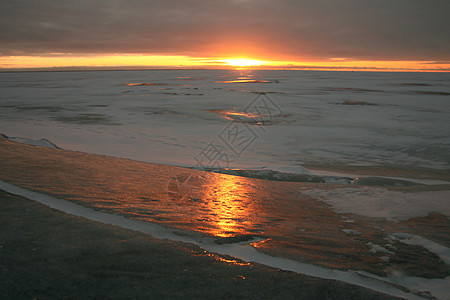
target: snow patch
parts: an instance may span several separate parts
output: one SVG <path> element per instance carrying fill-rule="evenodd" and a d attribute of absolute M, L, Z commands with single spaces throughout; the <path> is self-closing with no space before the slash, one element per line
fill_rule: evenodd
<path fill-rule="evenodd" d="M 383 252 L 383 253 L 394 254 L 394 253 L 383 247 L 377 244 L 375 244 L 371 242 L 367 243 L 368 247 L 369 246 L 371 254 L 372 253 Z"/>
<path fill-rule="evenodd" d="M 360 231 L 349 229 L 342 229 L 343 232 L 347 234 L 358 235 L 362 234 L 359 232 Z"/>
<path fill-rule="evenodd" d="M 450 249 L 444 246 L 420 236 L 406 233 L 395 233 L 388 236 L 392 239 L 397 240 L 405 244 L 411 245 L 420 246 L 439 256 L 444 263 L 450 265 Z"/>
<path fill-rule="evenodd" d="M 38 140 L 30 139 L 31 138 L 17 137 L 8 137 L 3 134 L 2 135 L 2 136 L 8 139 L 8 140 L 24 144 L 26 144 L 34 146 L 46 147 L 47 148 L 60 149 L 57 145 L 48 140 L 44 138 L 42 138 Z"/>
<path fill-rule="evenodd" d="M 331 190 L 322 190 L 318 189 L 310 190 L 301 190 L 302 194 L 330 204 L 337 213 L 351 213 L 364 216 L 371 217 L 385 218 L 389 220 L 405 220 L 416 217 L 424 217 L 433 212 L 442 214 L 450 218 L 450 207 L 447 200 L 450 199 L 450 191 L 428 191 L 413 193 L 409 193 L 392 191 L 382 188 L 369 187 L 355 188 L 350 188 L 342 188 Z"/>

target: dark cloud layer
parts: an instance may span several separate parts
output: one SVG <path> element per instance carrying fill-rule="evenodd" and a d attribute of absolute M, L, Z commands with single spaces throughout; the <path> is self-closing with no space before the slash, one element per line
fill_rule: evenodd
<path fill-rule="evenodd" d="M 130 0 L 1 0 L 0 5 L 0 54 L 5 55 L 21 55 L 55 53 L 89 54 L 140 53 L 184 55 L 203 57 L 230 55 L 258 55 L 296 59 L 340 57 L 375 60 L 450 60 L 450 0 L 444 0 L 278 0 L 185 0 L 181 1 L 167 0 L 154 1 Z"/>

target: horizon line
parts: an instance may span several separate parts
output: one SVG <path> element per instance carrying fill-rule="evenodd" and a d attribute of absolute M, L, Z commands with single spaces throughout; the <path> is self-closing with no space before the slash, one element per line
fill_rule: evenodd
<path fill-rule="evenodd" d="M 441 69 L 433 68 L 426 69 L 402 68 L 363 67 L 326 66 L 303 65 L 295 66 L 254 66 L 242 67 L 218 65 L 192 66 L 148 66 L 124 65 L 122 66 L 67 66 L 45 67 L 36 67 L 8 68 L 0 67 L 0 72 L 4 73 L 11 72 L 44 72 L 83 71 L 135 71 L 158 70 L 238 70 L 271 71 L 326 71 L 349 72 L 402 72 L 415 73 L 419 72 L 436 73 L 450 73 L 450 68 Z"/>

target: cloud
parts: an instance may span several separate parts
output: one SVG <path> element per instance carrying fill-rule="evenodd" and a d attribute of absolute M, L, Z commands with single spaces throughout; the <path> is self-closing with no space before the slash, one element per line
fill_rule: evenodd
<path fill-rule="evenodd" d="M 256 56 L 261 58 L 320 59 L 338 57 L 362 60 L 422 60 L 445 61 L 450 60 L 450 19 L 448 15 L 450 0 L 423 1 L 419 0 L 387 0 L 371 1 L 349 0 L 281 0 L 277 1 L 261 0 L 241 0 L 227 1 L 211 0 L 157 1 L 135 0 L 80 0 L 76 1 L 32 0 L 0 1 L 0 55 L 40 55 L 48 53 L 95 54 L 117 54 L 124 53 L 185 55 L 201 57 L 214 57 L 235 55 Z"/>

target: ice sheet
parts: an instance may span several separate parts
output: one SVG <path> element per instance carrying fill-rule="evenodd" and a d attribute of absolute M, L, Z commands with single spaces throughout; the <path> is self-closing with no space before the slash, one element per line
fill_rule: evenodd
<path fill-rule="evenodd" d="M 231 168 L 263 169 L 302 172 L 302 164 L 389 165 L 448 169 L 450 160 L 450 75 L 443 73 L 393 73 L 347 72 L 217 70 L 153 70 L 145 71 L 38 72 L 0 73 L 0 131 L 8 135 L 37 139 L 46 138 L 63 148 L 181 166 L 196 166 L 195 158 L 211 142 L 216 144 L 229 155 Z M 280 108 L 280 113 L 262 125 L 247 123 L 257 137 L 242 153 L 234 154 L 218 135 L 233 121 L 225 116 L 239 116 L 262 91 Z M 223 83 L 239 79 L 249 79 L 246 83 Z"/>

